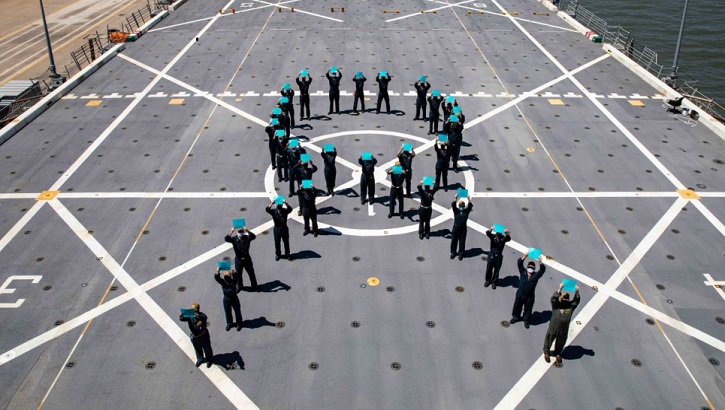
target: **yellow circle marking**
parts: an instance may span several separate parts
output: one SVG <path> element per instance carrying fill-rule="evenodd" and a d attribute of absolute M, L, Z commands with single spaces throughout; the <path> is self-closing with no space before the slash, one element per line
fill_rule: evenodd
<path fill-rule="evenodd" d="M 239 102 L 239 101 L 243 100 L 240 98 L 236 98 L 235 101 Z"/>
<path fill-rule="evenodd" d="M 379 279 L 375 277 L 371 277 L 367 279 L 367 284 L 371 286 L 377 286 L 379 283 Z"/>
<path fill-rule="evenodd" d="M 530 152 L 534 152 L 535 150 L 534 148 L 530 147 L 526 149 L 528 150 L 526 151 Z"/>

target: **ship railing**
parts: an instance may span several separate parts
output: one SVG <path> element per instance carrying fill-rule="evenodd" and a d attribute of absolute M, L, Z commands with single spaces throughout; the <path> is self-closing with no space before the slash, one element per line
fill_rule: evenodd
<path fill-rule="evenodd" d="M 7 113 L 4 117 L 0 119 L 0 129 L 6 125 L 18 117 L 24 112 L 46 96 L 42 94 L 34 96 L 13 101 L 10 105 Z"/>
<path fill-rule="evenodd" d="M 682 83 L 677 87 L 677 91 L 679 92 L 690 101 L 712 116 L 719 121 L 725 123 L 725 108 L 699 91 L 696 87 L 698 80 L 693 79 Z"/>

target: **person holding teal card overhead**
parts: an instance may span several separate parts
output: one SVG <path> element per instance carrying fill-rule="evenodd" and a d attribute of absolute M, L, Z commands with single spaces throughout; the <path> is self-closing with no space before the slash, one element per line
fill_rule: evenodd
<path fill-rule="evenodd" d="M 467 223 L 469 215 L 473 207 L 470 196 L 467 198 L 468 204 L 456 194 L 454 200 L 451 204 L 454 216 L 454 223 L 452 228 L 451 253 L 451 259 L 455 258 L 457 255 L 459 260 L 463 260 L 467 230 Z"/>
<path fill-rule="evenodd" d="M 418 233 L 421 240 L 425 237 L 426 239 L 430 239 L 430 221 L 432 214 L 432 204 L 435 192 L 432 188 L 433 182 L 433 177 L 425 177 L 417 187 L 420 196 L 419 215 L 419 228 Z"/>
<path fill-rule="evenodd" d="M 357 106 L 359 101 L 361 105 L 362 112 L 365 112 L 365 107 L 364 84 L 367 80 L 362 72 L 358 72 L 352 80 L 355 84 L 353 111 L 355 113 L 357 113 Z"/>
<path fill-rule="evenodd" d="M 405 172 L 405 187 L 406 197 L 411 198 L 412 167 L 412 163 L 413 159 L 416 155 L 413 149 L 411 144 L 403 144 L 397 155 L 398 160 L 400 164 Z"/>
<path fill-rule="evenodd" d="M 306 111 L 308 121 L 310 118 L 310 106 L 309 87 L 312 81 L 312 79 L 307 70 L 302 70 L 296 80 L 296 82 L 300 90 L 300 121 L 304 120 Z"/>
<path fill-rule="evenodd" d="M 360 183 L 360 188 L 361 204 L 365 204 L 368 200 L 368 194 L 369 196 L 369 201 L 372 205 L 375 194 L 375 183 L 374 168 L 377 163 L 377 159 L 371 156 L 370 153 L 364 152 L 357 161 L 362 166 L 362 171 Z"/>
<path fill-rule="evenodd" d="M 299 141 L 295 139 L 290 139 L 286 152 L 289 171 L 289 197 L 295 196 L 295 181 L 299 185 L 301 178 L 298 172 L 301 158 L 301 155 L 306 153 L 306 149 L 299 147 Z"/>
<path fill-rule="evenodd" d="M 438 127 L 438 123 L 440 116 L 439 109 L 443 100 L 438 90 L 433 90 L 427 100 L 429 105 L 429 128 L 428 135 L 436 135 L 439 131 Z"/>
<path fill-rule="evenodd" d="M 388 91 L 388 85 L 392 78 L 387 72 L 380 71 L 376 78 L 379 88 L 376 113 L 379 114 L 382 102 L 385 101 L 387 113 L 390 114 L 390 103 Z"/>
<path fill-rule="evenodd" d="M 328 196 L 333 196 L 336 178 L 336 160 L 337 152 L 335 147 L 330 144 L 330 148 L 328 151 L 328 144 L 326 144 L 324 149 L 321 154 L 324 164 L 324 173 L 326 185 L 327 193 Z"/>
<path fill-rule="evenodd" d="M 552 315 L 546 335 L 543 349 L 544 351 L 544 359 L 548 364 L 550 361 L 550 353 L 556 356 L 556 364 L 562 365 L 561 353 L 567 341 L 570 322 L 574 311 L 580 302 L 579 287 L 575 286 L 573 295 L 569 292 L 563 291 L 564 283 L 561 283 L 558 290 L 551 296 Z M 554 352 L 550 352 L 551 345 L 555 340 Z"/>
<path fill-rule="evenodd" d="M 511 240 L 508 230 L 504 228 L 502 232 L 494 232 L 494 226 L 485 232 L 490 241 L 490 246 L 487 258 L 487 264 L 485 274 L 485 280 L 484 287 L 491 285 L 492 289 L 496 289 L 500 271 L 502 265 L 504 248 L 506 243 Z"/>
<path fill-rule="evenodd" d="M 274 137 L 277 145 L 276 151 L 277 169 L 277 176 L 278 182 L 289 181 L 289 167 L 287 154 L 287 150 L 289 141 L 284 135 L 284 130 L 277 130 L 282 132 L 282 137 Z"/>
<path fill-rule="evenodd" d="M 520 276 L 519 285 L 515 297 L 510 324 L 523 320 L 525 328 L 529 329 L 529 322 L 532 312 L 535 299 L 535 292 L 538 281 L 546 271 L 546 266 L 541 261 L 541 254 L 538 258 L 540 265 L 539 270 L 536 270 L 536 263 L 533 261 L 529 261 L 525 269 L 523 263 L 529 254 L 527 253 L 517 260 L 517 264 Z M 520 315 L 523 307 L 523 317 Z"/>
<path fill-rule="evenodd" d="M 237 294 L 242 288 L 238 286 L 238 282 L 234 271 L 226 271 L 222 280 L 219 267 L 214 275 L 214 280 L 222 286 L 223 296 L 223 306 L 225 314 L 226 324 L 226 331 L 229 331 L 235 323 L 238 331 L 242 329 L 243 318 L 241 313 L 240 302 Z M 234 322 L 232 314 L 233 309 L 236 318 L 236 322 Z"/>
<path fill-rule="evenodd" d="M 265 131 L 268 137 L 268 147 L 270 155 L 271 165 L 273 170 L 276 169 L 277 142 L 276 135 L 275 135 L 277 130 L 284 132 L 282 127 L 277 118 L 271 118 L 269 124 L 265 127 Z"/>
<path fill-rule="evenodd" d="M 317 219 L 316 196 L 317 198 L 316 190 L 312 184 L 311 180 L 307 179 L 302 181 L 302 185 L 298 193 L 301 213 L 304 221 L 304 229 L 303 236 L 313 233 L 314 237 L 317 237 L 319 232 L 318 228 Z M 310 230 L 310 220 L 312 224 L 312 226 Z"/>
<path fill-rule="evenodd" d="M 196 365 L 198 368 L 205 360 L 209 369 L 213 363 L 213 351 L 211 346 L 210 337 L 207 327 L 207 317 L 204 313 L 200 312 L 200 305 L 197 303 L 192 303 L 191 308 L 194 312 L 194 317 L 185 317 L 183 314 L 179 316 L 180 321 L 187 322 L 191 333 L 190 338 L 195 351 L 197 360 Z"/>
<path fill-rule="evenodd" d="M 440 187 L 440 181 L 442 176 L 443 182 L 443 188 L 446 193 L 448 190 L 448 168 L 450 156 L 450 153 L 447 142 L 442 141 L 434 144 L 434 148 L 436 153 L 437 158 L 435 166 L 435 180 L 434 191 L 437 191 Z"/>
<path fill-rule="evenodd" d="M 235 233 L 233 227 L 225 238 L 225 242 L 232 244 L 235 254 L 235 271 L 236 269 L 239 289 L 241 290 L 243 286 L 243 278 L 242 273 L 244 269 L 249 276 L 252 288 L 255 292 L 259 292 L 259 288 L 257 282 L 252 259 L 249 252 L 251 241 L 256 240 L 256 235 L 244 226 Z"/>
<path fill-rule="evenodd" d="M 463 133 L 463 128 L 456 115 L 450 115 L 448 119 L 444 123 L 444 131 L 449 135 L 449 144 L 451 155 L 452 168 L 456 173 L 460 172 L 460 168 L 458 166 L 458 161 L 463 140 L 462 131 Z"/>
<path fill-rule="evenodd" d="M 275 246 L 275 260 L 278 261 L 281 257 L 281 242 L 284 242 L 285 253 L 284 258 L 291 261 L 289 242 L 289 229 L 287 223 L 288 215 L 292 212 L 292 207 L 282 199 L 282 203 L 278 204 L 277 201 L 272 201 L 269 206 L 265 208 L 266 212 L 273 218 L 274 227 L 273 231 Z"/>
<path fill-rule="evenodd" d="M 398 203 L 400 220 L 404 218 L 403 208 L 404 210 L 403 187 L 403 183 L 405 180 L 405 171 L 398 160 L 396 161 L 395 166 L 386 172 L 390 175 L 391 181 L 388 219 L 393 217 L 396 202 Z"/>
<path fill-rule="evenodd" d="M 417 96 L 416 101 L 416 112 L 414 120 L 422 119 L 424 121 L 427 121 L 426 110 L 426 99 L 427 93 L 431 86 L 427 81 L 425 76 L 420 76 L 418 81 L 414 85 L 416 92 Z M 422 118 L 420 115 L 422 110 Z"/>
<path fill-rule="evenodd" d="M 449 95 L 445 99 L 442 105 L 443 119 L 444 121 L 449 118 L 452 113 L 452 110 L 454 106 L 458 106 L 458 104 L 454 97 Z"/>
<path fill-rule="evenodd" d="M 290 121 L 291 128 L 295 128 L 295 124 L 293 98 L 296 92 L 289 86 L 291 84 L 285 83 L 280 91 L 280 94 L 288 99 L 287 103 L 283 104 L 286 111 L 287 111 Z"/>
<path fill-rule="evenodd" d="M 332 67 L 326 74 L 329 84 L 329 101 L 330 103 L 329 108 L 328 115 L 333 113 L 333 104 L 334 106 L 334 111 L 336 114 L 340 114 L 339 107 L 340 89 L 339 91 L 340 82 L 342 78 L 342 74 L 337 67 Z"/>

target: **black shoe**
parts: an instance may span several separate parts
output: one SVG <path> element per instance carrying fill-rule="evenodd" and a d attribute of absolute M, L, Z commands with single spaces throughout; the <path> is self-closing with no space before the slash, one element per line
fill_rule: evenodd
<path fill-rule="evenodd" d="M 332 111 L 330 111 L 329 110 L 328 115 L 331 115 L 332 113 Z"/>
<path fill-rule="evenodd" d="M 310 232 L 309 230 L 304 230 L 303 235 L 304 236 L 308 235 Z"/>
<path fill-rule="evenodd" d="M 463 257 L 463 253 L 460 253 L 458 256 L 459 261 L 462 261 L 464 256 Z M 496 289 L 495 288 L 495 284 L 491 286 L 493 287 L 492 288 Z"/>
<path fill-rule="evenodd" d="M 496 289 L 497 285 L 496 286 L 496 282 L 492 282 L 491 287 L 492 289 Z"/>
<path fill-rule="evenodd" d="M 280 255 L 276 255 L 275 257 L 275 261 L 279 261 L 280 259 Z"/>
<path fill-rule="evenodd" d="M 460 171 L 460 169 L 461 168 L 458 167 L 454 168 L 454 172 L 457 173 L 461 172 Z"/>
<path fill-rule="evenodd" d="M 232 327 L 232 325 L 231 324 L 227 324 L 226 327 L 226 331 L 229 331 Z"/>
<path fill-rule="evenodd" d="M 285 182 L 289 182 L 289 177 L 285 177 L 284 180 Z"/>
<path fill-rule="evenodd" d="M 213 363 L 213 361 L 208 361 L 206 366 L 207 368 L 211 368 Z"/>
<path fill-rule="evenodd" d="M 358 114 L 358 111 L 357 110 L 353 110 L 354 115 L 355 114 Z"/>
<path fill-rule="evenodd" d="M 511 324 L 513 324 L 521 320 L 517 318 L 513 318 L 508 322 Z"/>
<path fill-rule="evenodd" d="M 242 324 L 240 324 L 237 326 L 237 330 L 238 332 L 241 331 L 242 327 Z M 258 289 L 257 292 L 259 291 Z"/>
<path fill-rule="evenodd" d="M 278 179 L 279 184 L 280 183 L 283 182 L 283 179 Z"/>
<path fill-rule="evenodd" d="M 313 235 L 314 237 L 318 237 L 318 233 L 320 233 L 318 231 L 314 231 Z"/>
<path fill-rule="evenodd" d="M 448 192 L 448 187 L 445 187 L 444 190 L 444 192 Z"/>
<path fill-rule="evenodd" d="M 559 367 L 561 367 L 563 365 L 562 361 L 561 356 L 557 355 L 556 357 L 555 364 L 556 365 Z"/>
<path fill-rule="evenodd" d="M 404 219 L 404 216 L 401 212 L 400 217 L 400 219 Z"/>
<path fill-rule="evenodd" d="M 422 240 L 424 239 L 424 235 L 419 235 L 419 239 Z"/>
<path fill-rule="evenodd" d="M 376 114 L 380 114 L 380 111 L 376 111 Z"/>
<path fill-rule="evenodd" d="M 412 120 L 416 121 L 414 120 L 420 120 L 418 119 L 420 118 L 416 117 Z"/>
<path fill-rule="evenodd" d="M 426 121 L 427 123 L 428 119 L 424 117 L 423 120 L 424 121 Z"/>
<path fill-rule="evenodd" d="M 363 206 L 366 202 L 366 199 L 361 199 L 361 203 Z"/>
<path fill-rule="evenodd" d="M 430 239 L 430 234 L 427 234 L 425 235 L 426 239 Z"/>
<path fill-rule="evenodd" d="M 528 329 L 530 325 L 529 324 L 528 322 L 524 322 L 524 326 L 527 330 Z"/>
<path fill-rule="evenodd" d="M 545 362 L 550 363 L 550 355 L 548 351 L 546 352 L 544 352 L 544 356 Z"/>
<path fill-rule="evenodd" d="M 388 218 L 392 218 L 393 214 L 391 213 L 389 213 L 388 216 Z"/>
<path fill-rule="evenodd" d="M 300 216 L 302 215 L 302 213 L 301 209 L 298 209 L 297 215 Z"/>
<path fill-rule="evenodd" d="M 288 195 L 288 197 L 293 197 L 294 196 L 294 192 L 290 192 Z"/>
<path fill-rule="evenodd" d="M 288 255 L 285 256 L 285 257 L 288 261 L 292 261 L 293 259 L 293 257 L 288 254 Z"/>
<path fill-rule="evenodd" d="M 409 193 L 404 196 L 407 198 L 412 198 L 412 194 Z"/>
<path fill-rule="evenodd" d="M 491 284 L 491 282 L 489 281 L 485 281 L 484 286 L 485 287 L 489 287 Z M 513 319 L 511 322 L 512 323 L 514 323 Z"/>
<path fill-rule="evenodd" d="M 195 365 L 197 367 L 199 367 L 203 362 L 203 360 L 200 360 L 196 362 Z"/>
<path fill-rule="evenodd" d="M 453 252 L 450 257 L 450 259 L 454 259 L 456 256 L 455 252 L 454 254 Z"/>
<path fill-rule="evenodd" d="M 276 168 L 276 166 L 274 165 L 272 165 L 272 169 L 275 170 Z"/>

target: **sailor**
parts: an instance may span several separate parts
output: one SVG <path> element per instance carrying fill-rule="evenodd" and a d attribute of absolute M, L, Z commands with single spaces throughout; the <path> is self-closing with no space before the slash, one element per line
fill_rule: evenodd
<path fill-rule="evenodd" d="M 416 154 L 411 146 L 404 144 L 401 148 L 397 154 L 397 158 L 404 171 L 405 181 L 405 187 L 406 197 L 410 198 L 412 197 L 411 192 L 412 166 L 412 161 Z"/>
<path fill-rule="evenodd" d="M 232 244 L 235 254 L 235 268 L 240 290 L 243 286 L 243 280 L 242 271 L 246 270 L 249 276 L 253 291 L 259 292 L 259 287 L 256 278 L 252 259 L 249 253 L 250 245 L 251 241 L 256 240 L 256 236 L 253 232 L 247 231 L 246 225 L 235 234 L 233 228 L 230 230 L 229 234 L 225 236 L 224 241 Z"/>
<path fill-rule="evenodd" d="M 300 147 L 297 140 L 290 140 L 286 149 L 287 162 L 289 170 L 289 197 L 292 197 L 295 193 L 295 182 L 300 183 L 301 179 L 297 172 L 301 154 L 307 153 L 305 149 Z"/>
<path fill-rule="evenodd" d="M 302 70 L 298 76 L 296 82 L 299 87 L 300 91 L 300 95 L 299 99 L 300 103 L 300 121 L 304 120 L 305 116 L 305 109 L 306 111 L 308 121 L 310 118 L 310 106 L 309 87 L 312 81 L 312 79 L 307 70 Z"/>
<path fill-rule="evenodd" d="M 357 114 L 357 109 L 358 101 L 360 101 L 362 112 L 365 112 L 365 103 L 364 88 L 364 84 L 367 79 L 362 72 L 357 72 L 352 80 L 355 82 L 354 100 L 353 107 L 353 112 Z"/>
<path fill-rule="evenodd" d="M 276 169 L 277 142 L 275 134 L 276 130 L 283 130 L 277 118 L 271 118 L 270 123 L 266 126 L 265 131 L 268 136 L 268 148 L 270 153 L 271 165 L 273 170 Z"/>
<path fill-rule="evenodd" d="M 453 96 L 447 96 L 443 103 L 441 105 L 442 112 L 443 114 L 443 118 L 444 120 L 448 118 L 452 113 L 453 107 L 459 105 Z"/>
<path fill-rule="evenodd" d="M 426 111 L 426 101 L 427 91 L 431 88 L 430 84 L 426 80 L 427 76 L 420 76 L 418 81 L 414 84 L 417 93 L 416 106 L 416 112 L 414 120 L 418 120 L 421 119 L 420 114 L 422 110 L 422 120 L 427 122 Z"/>
<path fill-rule="evenodd" d="M 451 115 L 447 121 L 447 130 L 449 137 L 451 163 L 452 162 L 454 172 L 458 173 L 461 170 L 458 166 L 458 160 L 463 139 L 462 134 L 462 127 L 459 122 L 459 118 L 455 115 Z"/>
<path fill-rule="evenodd" d="M 273 232 L 275 244 L 275 260 L 278 261 L 281 257 L 281 242 L 284 242 L 285 253 L 284 258 L 291 261 L 289 242 L 289 229 L 287 225 L 287 219 L 292 210 L 291 206 L 282 198 L 280 201 L 272 201 L 265 211 L 272 216 L 274 224 Z"/>
<path fill-rule="evenodd" d="M 295 92 L 291 87 L 289 83 L 284 83 L 280 92 L 281 96 L 287 98 L 287 102 L 283 104 L 285 111 L 287 111 L 289 118 L 290 118 L 291 128 L 294 128 L 295 126 L 294 110 L 293 99 Z"/>
<path fill-rule="evenodd" d="M 323 150 L 321 154 L 324 164 L 324 174 L 326 183 L 327 195 L 332 197 L 334 194 L 334 190 L 336 179 L 336 160 L 337 152 L 335 147 L 332 147 L 332 150 L 330 151 Z"/>
<path fill-rule="evenodd" d="M 371 156 L 370 159 L 363 160 L 362 155 L 358 160 L 358 162 L 362 168 L 361 181 L 360 179 L 361 200 L 361 204 L 365 204 L 368 200 L 368 194 L 369 196 L 369 202 L 372 204 L 375 194 L 375 183 L 374 168 L 377 163 L 377 159 Z"/>
<path fill-rule="evenodd" d="M 197 359 L 196 366 L 199 367 L 205 360 L 207 363 L 207 367 L 210 368 L 213 363 L 213 351 L 211 346 L 210 337 L 207 327 L 207 317 L 204 313 L 200 312 L 200 305 L 197 303 L 192 303 L 190 308 L 194 310 L 195 315 L 193 318 L 183 317 L 183 315 L 179 316 L 180 321 L 187 322 L 191 333 L 190 338 L 196 354 Z"/>
<path fill-rule="evenodd" d="M 489 284 L 492 288 L 496 290 L 497 282 L 499 278 L 500 269 L 502 265 L 504 248 L 506 243 L 511 240 L 508 229 L 505 229 L 503 234 L 499 232 L 493 233 L 493 226 L 485 232 L 490 240 L 490 249 L 487 258 L 487 264 L 485 274 L 485 281 L 484 286 L 488 288 Z"/>
<path fill-rule="evenodd" d="M 391 180 L 389 210 L 388 218 L 392 218 L 397 201 L 398 203 L 399 211 L 399 215 L 402 220 L 404 218 L 403 209 L 404 209 L 403 188 L 403 183 L 405 179 L 405 171 L 398 160 L 396 161 L 395 166 L 387 172 L 390 176 Z"/>
<path fill-rule="evenodd" d="M 235 322 L 233 321 L 232 310 L 233 308 L 236 318 L 237 332 L 242 329 L 243 318 L 242 317 L 239 299 L 237 295 L 241 290 L 241 288 L 238 284 L 234 270 L 224 272 L 224 279 L 221 278 L 219 268 L 216 272 L 214 275 L 214 279 L 221 285 L 223 293 L 223 304 L 226 321 L 226 331 L 229 331 L 233 326 Z"/>
<path fill-rule="evenodd" d="M 392 78 L 387 72 L 380 72 L 376 77 L 376 82 L 378 83 L 379 87 L 377 103 L 377 108 L 376 113 L 379 114 L 382 102 L 384 100 L 386 105 L 387 113 L 390 114 L 390 104 L 388 92 L 388 85 Z"/>
<path fill-rule="evenodd" d="M 272 112 L 271 118 L 277 118 L 285 131 L 285 136 L 288 137 L 290 136 L 291 128 L 290 121 L 287 104 L 281 102 L 287 97 L 280 97 L 280 98 Z"/>
<path fill-rule="evenodd" d="M 419 238 L 422 240 L 425 236 L 426 240 L 430 238 L 430 221 L 432 214 L 432 204 L 435 193 L 430 184 L 424 184 L 424 181 L 422 181 L 417 187 L 420 198 L 419 215 L 420 222 L 419 223 Z"/>
<path fill-rule="evenodd" d="M 277 173 L 278 182 L 286 181 L 290 180 L 288 159 L 287 158 L 287 148 L 289 142 L 285 136 L 283 130 L 278 130 L 275 137 L 276 147 Z"/>
<path fill-rule="evenodd" d="M 333 103 L 334 105 L 334 113 L 340 114 L 339 108 L 339 104 L 340 92 L 339 87 L 342 76 L 342 74 L 337 67 L 331 67 L 326 74 L 329 84 L 329 102 L 330 102 L 328 115 L 333 113 Z"/>
<path fill-rule="evenodd" d="M 562 290 L 563 282 L 551 298 L 552 314 L 548 329 L 546 335 L 543 349 L 545 361 L 550 363 L 550 350 L 552 343 L 556 340 L 553 352 L 551 352 L 556 358 L 556 364 L 562 365 L 561 354 L 566 343 L 568 336 L 569 325 L 574 311 L 580 302 L 579 289 L 577 285 L 573 296 Z"/>
<path fill-rule="evenodd" d="M 299 163 L 295 169 L 295 174 L 298 185 L 301 186 L 303 180 L 311 180 L 314 173 L 319 169 L 312 163 L 311 159 L 307 162 L 302 162 L 302 157 Z M 302 215 L 302 203 L 300 200 L 300 207 L 298 210 L 298 215 Z"/>
<path fill-rule="evenodd" d="M 309 187 L 305 187 L 305 180 L 303 180 L 303 186 L 298 191 L 298 193 L 301 211 L 304 221 L 304 229 L 303 236 L 305 236 L 312 232 L 315 238 L 318 236 L 317 211 L 316 205 L 317 189 L 310 183 Z M 310 220 L 312 223 L 312 228 L 310 231 Z"/>
<path fill-rule="evenodd" d="M 467 199 L 468 205 L 462 197 L 459 201 L 458 195 L 455 195 L 454 200 L 451 204 L 454 216 L 454 224 L 452 229 L 451 252 L 450 258 L 454 259 L 457 255 L 459 260 L 463 260 L 467 230 L 467 224 L 468 218 L 473 206 L 469 195 Z"/>
<path fill-rule="evenodd" d="M 525 328 L 529 329 L 529 322 L 532 312 L 535 299 L 535 291 L 538 281 L 546 271 L 546 266 L 541 262 L 542 256 L 540 255 L 538 259 L 540 263 L 540 267 L 537 272 L 535 261 L 529 261 L 525 269 L 523 263 L 528 256 L 528 253 L 517 260 L 518 269 L 520 276 L 519 285 L 516 294 L 512 312 L 511 324 L 523 320 Z M 520 313 L 523 307 L 523 319 Z"/>
<path fill-rule="evenodd" d="M 438 134 L 438 123 L 440 116 L 439 109 L 443 100 L 438 90 L 433 90 L 430 97 L 428 97 L 429 109 L 430 116 L 429 117 L 429 130 L 428 135 L 434 135 Z"/>
<path fill-rule="evenodd" d="M 444 192 L 448 192 L 448 182 L 447 178 L 450 154 L 448 146 L 445 141 L 435 142 L 434 147 L 437 157 L 435 168 L 435 180 L 434 191 L 437 191 L 440 187 L 439 183 L 442 175 Z M 444 134 L 440 134 L 439 138 Z"/>

